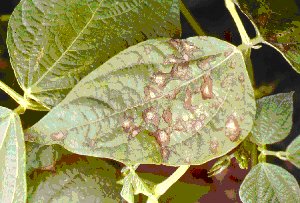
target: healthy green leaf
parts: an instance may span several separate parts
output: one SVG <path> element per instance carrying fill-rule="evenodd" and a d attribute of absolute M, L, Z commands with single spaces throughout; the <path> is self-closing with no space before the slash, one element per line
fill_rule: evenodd
<path fill-rule="evenodd" d="M 138 163 L 164 164 L 168 165 L 201 164 L 217 157 L 224 155 L 238 145 L 248 134 L 252 127 L 255 111 L 255 104 L 253 90 L 247 74 L 241 52 L 234 46 L 226 42 L 210 37 L 193 37 L 186 40 L 160 39 L 143 42 L 120 53 L 83 79 L 70 93 L 64 100 L 41 120 L 27 131 L 27 139 L 43 144 L 60 144 L 73 153 L 110 158 L 131 165 Z"/>
<path fill-rule="evenodd" d="M 298 73 L 300 72 L 300 56 L 299 58 L 300 50 L 300 20 L 299 9 L 297 4 L 295 0 L 271 0 L 273 1 L 265 0 L 238 0 L 234 2 L 236 2 L 239 7 L 253 23 L 257 28 L 263 37 L 268 43 L 279 51 Z"/>
<path fill-rule="evenodd" d="M 266 163 L 260 163 L 253 168 L 251 170 L 244 180 L 240 188 L 239 194 L 241 199 L 243 203 L 272 203 L 276 202 L 281 203 L 289 203 L 300 202 L 300 189 L 296 179 L 286 170 L 278 166 L 272 164 Z"/>
<path fill-rule="evenodd" d="M 91 158 L 88 157 L 87 159 L 81 158 L 72 161 L 72 163 L 68 163 L 70 160 L 61 163 L 55 166 L 55 173 L 48 171 L 41 172 L 37 171 L 33 172 L 28 178 L 28 202 L 54 202 L 58 203 L 59 202 L 63 203 L 68 202 L 84 202 L 88 203 L 92 202 L 117 203 L 121 202 L 121 198 L 119 194 L 121 190 L 121 186 L 117 184 L 116 169 L 101 159 Z"/>
<path fill-rule="evenodd" d="M 23 0 L 15 9 L 10 19 L 8 31 L 7 44 L 11 59 L 11 62 L 16 74 L 19 83 L 27 96 L 34 99 L 48 107 L 52 107 L 59 103 L 74 86 L 85 76 L 118 52 L 130 46 L 150 38 L 165 37 L 172 37 L 180 35 L 179 6 L 178 0 L 65 0 Z"/>
<path fill-rule="evenodd" d="M 0 158 L 1 162 L 0 167 L 0 202 L 6 203 L 15 202 L 26 202 L 26 179 L 25 144 L 23 132 L 19 116 L 12 111 L 4 107 L 0 107 Z"/>
<path fill-rule="evenodd" d="M 295 140 L 294 139 L 287 148 L 286 153 L 287 151 L 287 156 L 288 160 L 292 163 L 297 167 L 300 168 L 300 136 L 298 136 Z"/>
<path fill-rule="evenodd" d="M 257 103 L 257 109 L 256 116 L 253 127 L 251 132 L 252 134 L 250 139 L 255 143 L 260 145 L 265 144 L 272 144 L 280 141 L 284 139 L 289 133 L 292 127 L 293 100 L 293 95 L 294 91 L 289 93 L 282 93 L 265 97 L 258 100 Z"/>
<path fill-rule="evenodd" d="M 57 161 L 64 155 L 69 154 L 69 152 L 60 146 L 58 145 L 41 145 L 37 143 L 27 142 L 26 143 L 26 155 L 27 155 L 26 159 L 27 165 L 26 163 L 27 173 L 31 173 L 34 169 L 49 170 L 54 170 L 56 162 Z"/>

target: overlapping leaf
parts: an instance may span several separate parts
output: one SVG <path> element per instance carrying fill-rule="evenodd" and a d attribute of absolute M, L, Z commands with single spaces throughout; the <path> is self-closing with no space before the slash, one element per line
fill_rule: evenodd
<path fill-rule="evenodd" d="M 286 170 L 278 166 L 266 163 L 260 163 L 253 168 L 246 177 L 243 182 L 239 191 L 240 197 L 243 203 L 267 203 L 276 202 L 280 203 L 295 202 L 300 202 L 300 189 L 296 179 Z"/>
<path fill-rule="evenodd" d="M 128 164 L 145 163 L 173 165 L 190 164 L 201 164 L 212 159 L 223 155 L 238 145 L 248 134 L 252 126 L 255 112 L 255 103 L 252 88 L 245 67 L 241 52 L 235 47 L 226 42 L 210 37 L 193 37 L 186 40 L 173 40 L 167 39 L 149 40 L 127 49 L 111 59 L 83 79 L 69 94 L 64 100 L 41 120 L 27 131 L 27 139 L 44 144 L 60 144 L 70 151 L 80 154 L 111 158 Z"/>
<path fill-rule="evenodd" d="M 280 141 L 284 139 L 289 133 L 292 127 L 293 100 L 293 92 L 288 93 L 282 93 L 270 96 L 265 97 L 257 101 L 257 107 L 256 118 L 255 118 L 251 137 L 252 141 L 260 145 L 263 144 L 272 144 Z"/>
<path fill-rule="evenodd" d="M 0 167 L 0 202 L 26 202 L 26 182 L 25 151 L 25 145 L 23 132 L 21 124 L 19 117 L 15 113 L 8 109 L 0 106 L 0 158 L 1 162 Z"/>
<path fill-rule="evenodd" d="M 286 59 L 299 74 L 300 70 L 300 56 L 299 58 L 300 50 L 300 20 L 299 9 L 297 4 L 295 0 L 271 0 L 273 1 L 265 0 L 236 0 L 237 4 L 240 8 L 255 25 L 265 40 L 281 52 Z"/>
<path fill-rule="evenodd" d="M 172 37 L 180 35 L 179 6 L 178 0 L 73 0 L 23 0 L 16 8 L 11 17 L 9 24 L 7 43 L 11 59 L 11 62 L 16 74 L 18 81 L 22 88 L 28 96 L 49 107 L 54 106 L 59 103 L 74 86 L 82 78 L 101 64 L 120 51 L 139 42 L 151 38 L 162 37 Z"/>
<path fill-rule="evenodd" d="M 117 203 L 121 202 L 120 192 L 121 190 L 121 186 L 117 184 L 116 169 L 104 161 L 99 159 L 91 158 L 84 159 L 82 158 L 76 158 L 76 159 L 65 161 L 55 166 L 55 173 L 48 171 L 39 172 L 37 171 L 33 172 L 28 178 L 28 203 L 35 202 L 84 202 L 88 203 L 93 202 Z"/>
<path fill-rule="evenodd" d="M 26 163 L 27 173 L 31 172 L 35 169 L 50 170 L 54 170 L 56 162 L 57 161 L 64 155 L 68 154 L 67 150 L 63 149 L 61 146 L 57 145 L 41 145 L 37 143 L 27 142 L 26 145 L 26 155 L 27 155 L 26 159 Z"/>
<path fill-rule="evenodd" d="M 287 148 L 286 153 L 287 151 L 287 156 L 288 160 L 292 163 L 297 167 L 300 168 L 300 136 L 298 136 L 295 140 L 294 139 Z"/>

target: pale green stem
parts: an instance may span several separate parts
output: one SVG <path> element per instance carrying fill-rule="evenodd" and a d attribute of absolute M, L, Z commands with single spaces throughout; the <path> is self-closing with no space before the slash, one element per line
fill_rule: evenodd
<path fill-rule="evenodd" d="M 283 151 L 271 151 L 264 149 L 266 148 L 261 148 L 259 147 L 258 149 L 264 157 L 265 156 L 267 155 L 271 156 L 275 156 L 280 159 L 284 161 L 288 160 L 287 157 L 287 152 Z"/>
<path fill-rule="evenodd" d="M 195 32 L 197 35 L 201 36 L 205 35 L 205 33 L 202 29 L 198 23 L 192 15 L 188 9 L 182 1 L 183 0 L 180 0 L 180 10 L 183 15 L 186 19 L 189 24 Z"/>
<path fill-rule="evenodd" d="M 251 158 L 251 168 L 253 168 L 256 164 L 257 166 L 258 158 L 258 154 L 257 145 L 254 143 L 252 143 Z"/>
<path fill-rule="evenodd" d="M 237 27 L 241 37 L 242 43 L 246 45 L 251 46 L 250 38 L 249 37 L 239 16 L 236 9 L 234 2 L 231 0 L 225 0 L 225 5 L 226 7 L 229 11 L 234 20 L 235 23 Z"/>
<path fill-rule="evenodd" d="M 41 111 L 48 111 L 50 110 L 45 107 L 44 107 L 38 103 L 34 101 L 26 99 L 16 92 L 10 87 L 6 85 L 6 84 L 1 81 L 0 82 L 0 89 L 1 89 L 6 93 L 19 104 L 19 105 L 23 107 L 21 108 L 34 110 Z"/>
<path fill-rule="evenodd" d="M 167 191 L 174 183 L 178 181 L 181 176 L 187 171 L 190 166 L 191 165 L 182 165 L 169 177 L 164 181 L 161 183 L 156 185 L 154 189 L 154 195 L 157 199 Z"/>
<path fill-rule="evenodd" d="M 26 111 L 26 107 L 25 109 L 22 105 L 19 105 L 15 110 L 14 108 L 14 112 L 18 114 L 18 115 L 22 114 Z"/>

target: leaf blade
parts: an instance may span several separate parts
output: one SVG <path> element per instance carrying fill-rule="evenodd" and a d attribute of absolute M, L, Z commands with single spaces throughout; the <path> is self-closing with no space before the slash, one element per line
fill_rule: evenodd
<path fill-rule="evenodd" d="M 42 2 L 30 0 L 26 0 L 21 2 L 14 11 L 9 22 L 7 43 L 12 65 L 15 71 L 18 82 L 29 98 L 34 99 L 48 107 L 52 107 L 59 103 L 81 78 L 103 63 L 112 56 L 129 46 L 149 38 L 164 37 L 172 37 L 176 36 L 180 33 L 179 10 L 178 0 L 166 1 L 168 0 L 132 0 L 128 1 L 84 0 L 77 0 L 68 3 L 62 0 L 54 2 L 48 0 Z M 143 26 L 147 22 L 147 29 Z M 126 29 L 129 27 L 133 29 Z"/>
<path fill-rule="evenodd" d="M 265 97 L 257 101 L 257 111 L 256 116 L 253 127 L 251 131 L 252 135 L 251 136 L 252 141 L 259 145 L 266 144 L 272 144 L 283 140 L 289 134 L 292 127 L 293 100 L 293 95 L 294 91 L 289 93 L 282 93 Z"/>
<path fill-rule="evenodd" d="M 292 163 L 298 168 L 300 168 L 300 136 L 299 136 L 293 140 L 288 146 L 286 150 L 287 154 L 287 156 L 288 160 Z"/>
<path fill-rule="evenodd" d="M 44 119 L 27 131 L 28 139 L 47 144 L 60 144 L 70 151 L 82 154 L 110 158 L 123 162 L 129 165 L 137 163 L 151 163 L 173 165 L 195 163 L 199 164 L 223 155 L 239 144 L 249 132 L 252 125 L 255 109 L 255 104 L 252 87 L 246 71 L 241 53 L 233 46 L 225 42 L 209 37 L 194 37 L 186 40 L 173 40 L 167 39 L 151 40 L 141 43 L 126 50 L 114 57 L 81 81 L 58 107 L 53 109 Z M 180 122 L 183 129 L 178 129 Z M 234 102 L 236 107 L 231 108 Z M 212 136 L 203 136 L 208 133 Z M 168 129 L 172 130 L 169 135 Z"/>
<path fill-rule="evenodd" d="M 284 169 L 278 166 L 272 164 L 266 163 L 260 163 L 251 170 L 244 180 L 241 186 L 239 193 L 242 202 L 246 203 L 251 202 L 278 202 L 282 203 L 287 202 L 299 202 L 300 198 L 300 191 L 299 186 L 296 179 L 288 172 Z"/>
<path fill-rule="evenodd" d="M 2 140 L 2 145 L 0 145 L 0 157 L 3 162 L 0 166 L 0 175 L 1 179 L 0 188 L 0 198 L 1 202 L 26 202 L 26 180 L 25 151 L 25 145 L 23 132 L 20 120 L 18 116 L 12 111 L 4 107 L 0 107 L 0 129 L 1 127 L 0 136 L 0 140 Z M 6 128 L 6 130 L 2 131 L 3 128 Z"/>

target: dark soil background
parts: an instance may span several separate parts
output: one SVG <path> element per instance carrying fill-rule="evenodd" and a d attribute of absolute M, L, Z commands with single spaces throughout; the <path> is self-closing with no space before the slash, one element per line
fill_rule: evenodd
<path fill-rule="evenodd" d="M 260 49 L 252 51 L 251 57 L 253 65 L 256 84 L 258 86 L 271 83 L 276 84 L 273 94 L 285 92 L 295 91 L 294 100 L 293 128 L 289 136 L 283 142 L 267 147 L 272 150 L 284 150 L 287 146 L 296 136 L 300 134 L 300 77 L 277 51 L 267 46 L 263 46 Z M 199 202 L 240 202 L 238 195 L 238 188 L 247 172 L 246 170 L 240 170 L 234 160 L 230 167 L 218 176 L 211 178 L 207 177 L 207 172 L 214 162 L 212 161 L 201 166 L 191 166 L 189 170 L 181 179 L 182 182 L 198 185 L 210 186 L 210 191 L 207 195 L 199 196 Z M 184 0 L 185 3 L 207 34 L 230 42 L 236 45 L 241 44 L 239 34 L 231 17 L 224 5 L 224 0 Z M 14 76 L 12 69 L 9 64 L 9 57 L 7 51 L 0 53 L 0 79 L 7 84 L 16 90 L 22 93 Z M 168 177 L 176 168 L 163 166 L 147 165 L 143 165 L 138 168 L 138 172 L 147 173 L 151 173 Z M 27 111 L 22 117 L 24 127 L 30 126 L 41 118 L 45 114 L 31 111 Z M 279 160 L 270 156 L 268 162 L 275 163 L 283 167 L 293 174 L 299 182 L 300 178 L 299 170 L 290 164 Z M 6 14 L 10 14 L 19 1 L 17 0 L 0 0 L 0 15 Z M 13 109 L 18 105 L 8 96 L 0 90 L 0 105 Z M 183 31 L 182 38 L 184 38 L 196 35 L 190 27 L 183 17 L 181 17 Z M 254 29 L 246 17 L 240 13 L 242 19 L 250 37 L 255 37 Z M 6 28 L 6 23 L 0 22 L 0 35 L 5 38 Z M 184 191 L 176 196 L 182 196 L 182 202 L 184 202 Z M 300 1 L 298 1 L 298 10 L 300 7 Z M 0 47 L 3 42 L 0 37 Z M 166 202 L 173 202 L 171 198 Z M 139 200 L 146 199 L 140 196 Z"/>

